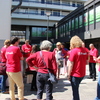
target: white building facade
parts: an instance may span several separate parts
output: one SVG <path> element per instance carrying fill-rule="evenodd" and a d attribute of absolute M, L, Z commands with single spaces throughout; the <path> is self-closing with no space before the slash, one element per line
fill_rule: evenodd
<path fill-rule="evenodd" d="M 31 41 L 32 44 L 41 42 L 42 40 L 46 39 L 47 33 L 47 23 L 48 17 L 46 16 L 46 12 L 50 12 L 52 14 L 49 17 L 49 32 L 48 34 L 49 38 L 53 38 L 52 28 L 54 24 L 55 24 L 65 16 L 69 14 L 72 11 L 84 4 L 87 0 L 23 0 L 21 7 L 20 7 L 15 11 L 12 13 L 11 18 L 12 16 L 11 27 L 12 25 L 11 30 L 12 30 L 11 32 L 11 36 L 18 36 L 22 39 L 20 40 L 23 41 L 26 39 L 32 40 Z M 19 2 L 19 0 L 12 0 L 12 8 L 16 6 Z"/>

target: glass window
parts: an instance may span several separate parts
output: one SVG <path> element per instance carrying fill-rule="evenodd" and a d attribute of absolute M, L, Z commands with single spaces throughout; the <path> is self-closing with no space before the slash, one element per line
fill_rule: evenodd
<path fill-rule="evenodd" d="M 69 31 L 71 31 L 71 21 L 69 21 Z"/>
<path fill-rule="evenodd" d="M 71 3 L 66 0 L 62 0 L 62 4 L 65 5 L 69 6 L 70 4 Z"/>
<path fill-rule="evenodd" d="M 60 4 L 60 0 L 53 0 L 53 3 L 58 4 Z"/>
<path fill-rule="evenodd" d="M 100 6 L 97 6 L 96 9 L 96 22 L 99 22 L 100 20 Z"/>
<path fill-rule="evenodd" d="M 75 29 L 78 29 L 78 17 L 76 17 L 75 20 Z"/>
<path fill-rule="evenodd" d="M 66 27 L 64 23 L 63 28 L 63 36 L 65 36 L 66 31 Z"/>
<path fill-rule="evenodd" d="M 74 19 L 72 19 L 72 30 L 74 30 Z"/>
<path fill-rule="evenodd" d="M 53 11 L 53 16 L 60 16 L 60 11 Z"/>
<path fill-rule="evenodd" d="M 38 13 L 38 9 L 29 9 L 28 12 L 31 13 L 37 14 Z"/>
<path fill-rule="evenodd" d="M 89 12 L 89 24 L 93 24 L 94 22 L 94 9 L 91 9 Z"/>
<path fill-rule="evenodd" d="M 66 30 L 66 35 L 68 35 L 69 30 L 68 25 L 68 21 L 66 24 L 66 28 L 65 26 Z"/>
<path fill-rule="evenodd" d="M 71 12 L 68 12 L 62 11 L 62 15 L 65 16 L 69 14 Z"/>
<path fill-rule="evenodd" d="M 83 23 L 83 18 L 81 14 L 79 17 L 79 27 L 82 27 Z"/>
<path fill-rule="evenodd" d="M 20 38 L 20 41 L 23 42 L 25 41 L 25 31 L 11 31 L 11 35 L 12 37 L 16 37 Z"/>
<path fill-rule="evenodd" d="M 32 27 L 32 37 L 46 37 L 47 35 L 47 28 L 37 27 Z M 51 37 L 52 35 L 52 31 L 49 27 L 48 33 L 48 37 Z"/>
<path fill-rule="evenodd" d="M 84 14 L 84 26 L 87 26 L 88 24 L 88 13 L 86 11 Z"/>
<path fill-rule="evenodd" d="M 48 4 L 52 4 L 52 0 L 46 0 L 47 5 Z"/>

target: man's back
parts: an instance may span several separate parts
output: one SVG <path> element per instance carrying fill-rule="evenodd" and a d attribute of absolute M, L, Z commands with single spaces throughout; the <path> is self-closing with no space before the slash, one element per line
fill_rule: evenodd
<path fill-rule="evenodd" d="M 6 51 L 7 65 L 7 71 L 10 72 L 17 72 L 21 71 L 20 60 L 22 56 L 22 55 L 20 51 L 19 47 L 15 46 L 9 46 Z"/>

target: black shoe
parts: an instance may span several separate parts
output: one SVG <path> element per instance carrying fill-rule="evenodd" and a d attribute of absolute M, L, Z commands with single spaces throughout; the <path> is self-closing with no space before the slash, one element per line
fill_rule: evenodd
<path fill-rule="evenodd" d="M 87 78 L 91 79 L 94 77 L 91 76 Z"/>
<path fill-rule="evenodd" d="M 29 90 L 31 91 L 37 91 L 37 89 L 35 88 L 31 89 Z"/>
<path fill-rule="evenodd" d="M 93 78 L 93 81 L 96 81 L 96 78 Z"/>

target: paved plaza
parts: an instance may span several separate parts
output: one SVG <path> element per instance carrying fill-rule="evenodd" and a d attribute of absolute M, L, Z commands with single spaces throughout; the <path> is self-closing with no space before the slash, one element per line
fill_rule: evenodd
<path fill-rule="evenodd" d="M 60 79 L 58 84 L 54 85 L 53 95 L 54 99 L 55 100 L 72 100 L 72 92 L 70 83 L 66 78 L 65 76 L 61 76 L 61 79 Z M 82 82 L 80 86 L 80 100 L 94 100 L 94 99 L 96 96 L 96 91 L 97 81 L 92 81 L 92 79 L 88 79 L 87 76 L 88 78 L 88 65 L 87 67 L 87 75 Z M 36 91 L 30 91 L 30 84 L 25 84 L 25 89 L 24 94 L 25 92 L 25 98 L 28 100 L 36 100 Z M 0 94 L 0 100 L 7 100 L 5 99 L 10 97 L 9 94 Z M 46 96 L 46 95 L 44 92 L 43 97 L 44 100 Z M 17 94 L 16 97 L 17 99 Z"/>

